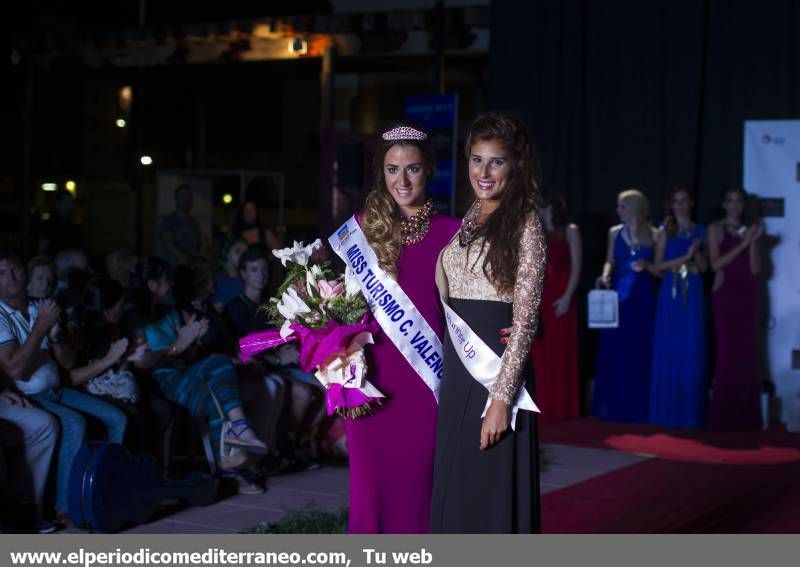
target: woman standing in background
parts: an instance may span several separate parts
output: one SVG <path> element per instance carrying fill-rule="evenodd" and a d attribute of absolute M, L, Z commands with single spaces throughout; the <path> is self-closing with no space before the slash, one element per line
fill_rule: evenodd
<path fill-rule="evenodd" d="M 564 197 L 556 194 L 544 194 L 543 205 L 537 209 L 547 233 L 548 247 L 548 260 L 540 312 L 540 334 L 533 343 L 531 352 L 536 378 L 536 401 L 543 410 L 541 420 L 557 420 L 580 416 L 580 391 L 578 375 L 578 347 L 576 307 L 573 298 L 581 275 L 582 249 L 581 235 L 578 226 L 569 222 Z"/>
<path fill-rule="evenodd" d="M 716 335 L 716 363 L 711 400 L 709 405 L 708 426 L 712 430 L 731 431 L 757 429 L 761 426 L 760 403 L 760 383 L 756 348 L 757 340 L 757 296 L 756 277 L 762 264 L 757 240 L 763 235 L 763 227 L 759 222 L 746 226 L 745 209 L 747 194 L 743 189 L 736 188 L 726 191 L 723 203 L 725 218 L 711 225 L 708 236 L 711 266 L 715 273 L 712 297 L 712 304 Z"/>
<path fill-rule="evenodd" d="M 662 426 L 684 428 L 701 428 L 704 422 L 706 393 L 706 357 L 705 302 L 703 297 L 702 274 L 708 266 L 703 250 L 706 228 L 691 221 L 693 202 L 687 189 L 677 187 L 670 192 L 666 205 L 666 217 L 657 237 L 655 257 L 656 269 L 665 275 L 658 293 L 654 339 L 650 399 L 650 422 Z"/>
<path fill-rule="evenodd" d="M 602 274 L 597 280 L 598 287 L 613 288 L 618 292 L 619 306 L 619 327 L 602 330 L 597 359 L 592 408 L 592 414 L 601 419 L 612 421 L 642 423 L 648 422 L 648 413 L 654 320 L 654 280 L 655 268 L 653 263 L 656 230 L 648 221 L 648 200 L 640 191 L 633 189 L 621 192 L 618 197 L 617 212 L 622 222 L 609 230 L 607 255 Z"/>

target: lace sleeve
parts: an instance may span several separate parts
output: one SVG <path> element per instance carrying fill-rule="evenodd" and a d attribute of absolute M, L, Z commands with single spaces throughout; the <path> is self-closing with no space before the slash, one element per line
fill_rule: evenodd
<path fill-rule="evenodd" d="M 499 375 L 490 394 L 490 398 L 502 401 L 510 405 L 514 403 L 523 379 L 522 371 L 527 361 L 532 341 L 536 331 L 540 303 L 543 289 L 547 250 L 544 232 L 539 217 L 534 213 L 529 218 L 524 229 L 520 245 L 520 253 L 513 298 L 513 317 L 512 328 L 507 347 L 501 359 L 501 367 Z"/>

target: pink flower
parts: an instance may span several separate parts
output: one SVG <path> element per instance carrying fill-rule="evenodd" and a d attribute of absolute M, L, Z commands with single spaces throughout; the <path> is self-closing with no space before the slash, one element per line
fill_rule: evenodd
<path fill-rule="evenodd" d="M 341 283 L 334 280 L 318 280 L 317 285 L 321 299 L 330 299 L 344 295 L 344 287 Z"/>

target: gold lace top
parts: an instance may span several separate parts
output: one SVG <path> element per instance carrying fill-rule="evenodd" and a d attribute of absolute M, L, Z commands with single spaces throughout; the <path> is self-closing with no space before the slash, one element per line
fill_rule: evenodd
<path fill-rule="evenodd" d="M 437 284 L 445 299 L 451 298 L 499 301 L 513 304 L 512 330 L 508 338 L 507 347 L 502 356 L 500 372 L 489 397 L 513 405 L 523 380 L 522 371 L 526 363 L 538 322 L 538 312 L 542 294 L 546 263 L 546 243 L 544 230 L 537 214 L 533 213 L 527 218 L 520 244 L 519 262 L 513 293 L 499 293 L 483 273 L 483 237 L 477 237 L 470 246 L 461 246 L 457 234 L 441 253 L 440 264 L 437 268 Z M 473 212 L 474 206 L 465 217 L 465 222 Z"/>

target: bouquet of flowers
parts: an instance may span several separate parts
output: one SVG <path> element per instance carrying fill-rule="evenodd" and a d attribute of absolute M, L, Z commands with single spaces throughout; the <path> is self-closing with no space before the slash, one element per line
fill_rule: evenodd
<path fill-rule="evenodd" d="M 357 282 L 348 271 L 343 274 L 335 274 L 328 261 L 319 261 L 317 252 L 324 248 L 320 239 L 309 245 L 295 241 L 293 247 L 272 251 L 287 269 L 287 275 L 278 292 L 263 308 L 279 328 L 248 335 L 240 340 L 240 350 L 245 361 L 259 352 L 290 342 L 298 342 L 300 348 L 299 365 L 306 372 L 316 371 L 315 376 L 326 387 L 326 405 L 329 416 L 335 413 L 350 419 L 369 414 L 372 405 L 379 402 L 384 395 L 366 379 L 367 368 L 363 348 L 372 343 L 376 325 L 369 315 L 369 308 Z"/>

